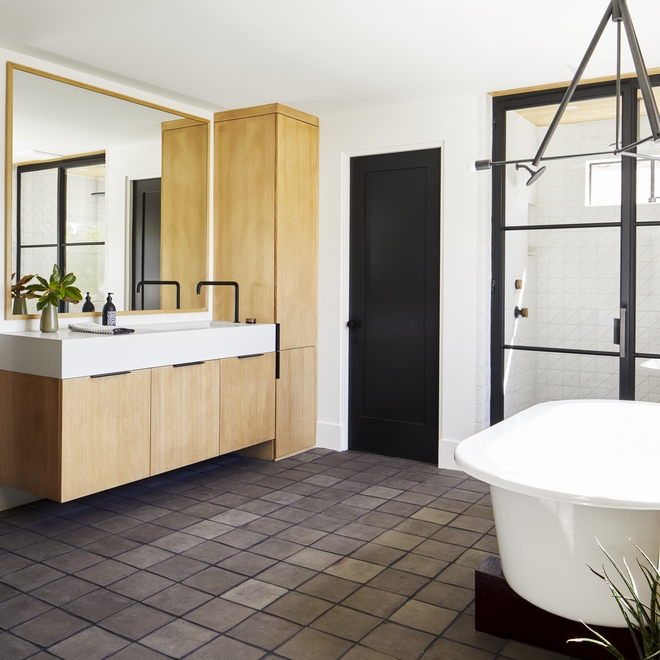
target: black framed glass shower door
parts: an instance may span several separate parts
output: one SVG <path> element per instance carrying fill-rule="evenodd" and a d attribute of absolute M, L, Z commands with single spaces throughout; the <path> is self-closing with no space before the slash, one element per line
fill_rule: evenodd
<path fill-rule="evenodd" d="M 660 265 L 656 270 L 654 254 L 660 255 L 660 205 L 654 206 L 655 161 L 616 156 L 610 150 L 616 139 L 616 108 L 614 83 L 579 87 L 548 149 L 545 175 L 527 187 L 529 173 L 512 165 L 493 168 L 493 226 L 491 328 L 491 424 L 537 403 L 561 399 L 594 398 L 644 399 L 660 401 L 660 373 L 641 366 L 650 358 L 660 358 L 660 285 L 656 296 L 654 282 L 660 283 Z M 537 150 L 564 90 L 494 98 L 493 161 L 530 159 Z M 647 134 L 634 80 L 625 80 L 622 85 L 621 130 L 624 145 Z M 551 160 L 569 154 L 591 154 L 578 158 Z M 658 169 L 658 199 L 660 203 L 660 173 Z"/>

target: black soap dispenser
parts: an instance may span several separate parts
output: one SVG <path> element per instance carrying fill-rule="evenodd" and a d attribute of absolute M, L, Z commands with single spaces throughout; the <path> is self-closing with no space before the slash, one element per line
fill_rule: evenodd
<path fill-rule="evenodd" d="M 107 300 L 103 307 L 102 312 L 102 325 L 107 326 L 116 326 L 116 308 L 112 301 L 112 293 L 108 293 Z"/>
<path fill-rule="evenodd" d="M 95 311 L 95 307 L 91 300 L 91 298 L 89 292 L 87 292 L 86 295 L 85 301 L 82 307 L 82 311 L 83 313 L 88 312 L 93 312 Z"/>

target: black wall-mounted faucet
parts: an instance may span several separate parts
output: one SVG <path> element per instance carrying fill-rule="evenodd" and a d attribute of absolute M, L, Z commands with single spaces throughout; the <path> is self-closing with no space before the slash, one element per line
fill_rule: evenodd
<path fill-rule="evenodd" d="M 235 289 L 234 314 L 234 323 L 240 323 L 239 318 L 239 286 L 237 282 L 231 281 L 200 281 L 197 285 L 196 292 L 199 296 L 202 286 L 233 286 Z"/>
<path fill-rule="evenodd" d="M 157 280 L 149 281 L 143 280 L 138 283 L 135 291 L 139 294 L 143 286 L 150 285 L 172 285 L 176 286 L 176 310 L 180 309 L 180 285 L 178 281 L 161 281 Z M 144 298 L 142 298 L 142 309 L 144 309 Z"/>

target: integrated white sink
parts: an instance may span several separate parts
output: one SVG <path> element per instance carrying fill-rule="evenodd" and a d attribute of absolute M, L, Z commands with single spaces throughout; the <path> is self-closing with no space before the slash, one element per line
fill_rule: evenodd
<path fill-rule="evenodd" d="M 26 331 L 0 334 L 0 369 L 4 370 L 62 379 L 111 373 L 270 352 L 275 351 L 275 324 L 238 324 L 220 321 L 197 321 L 127 326 L 135 328 L 135 334 L 105 335 L 75 332 L 63 328 L 56 333 L 47 334 L 36 331 Z"/>

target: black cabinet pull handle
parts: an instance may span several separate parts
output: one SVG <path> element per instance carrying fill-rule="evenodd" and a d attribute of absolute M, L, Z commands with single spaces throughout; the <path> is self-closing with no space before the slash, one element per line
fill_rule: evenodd
<path fill-rule="evenodd" d="M 130 371 L 118 371 L 120 372 L 116 372 L 100 374 L 91 375 L 91 378 L 99 378 L 115 376 L 122 375 L 130 374 L 132 372 Z"/>
<path fill-rule="evenodd" d="M 238 359 L 245 359 L 250 358 L 263 356 L 265 354 L 263 353 L 259 353 L 255 354 L 251 354 L 238 356 L 237 355 Z"/>
<path fill-rule="evenodd" d="M 205 364 L 205 361 L 194 361 L 186 363 L 182 363 L 171 365 L 175 368 L 182 367 Z"/>

